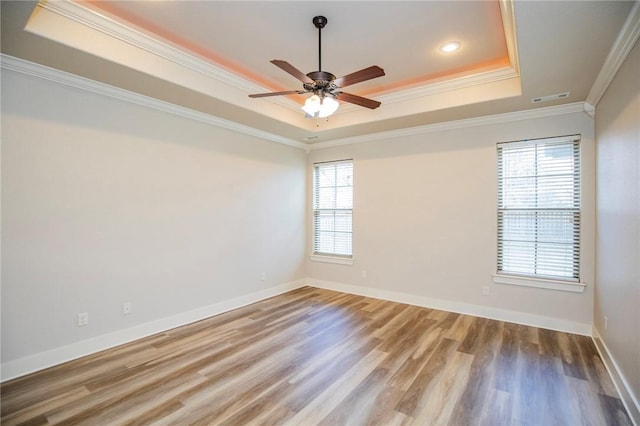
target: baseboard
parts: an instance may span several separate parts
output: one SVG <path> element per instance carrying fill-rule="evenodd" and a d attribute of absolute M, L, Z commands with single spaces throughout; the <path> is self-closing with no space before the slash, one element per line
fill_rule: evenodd
<path fill-rule="evenodd" d="M 235 298 L 168 317 L 149 322 L 64 346 L 24 357 L 1 364 L 0 380 L 3 382 L 91 354 L 164 331 L 194 322 L 284 293 L 306 285 L 306 280 L 300 280 L 287 283 Z"/>
<path fill-rule="evenodd" d="M 386 290 L 307 278 L 307 282 L 310 286 L 386 300 L 447 311 L 504 321 L 531 326 L 583 335 L 591 336 L 592 324 L 586 324 L 550 317 L 495 308 L 421 296 Z"/>
<path fill-rule="evenodd" d="M 615 360 L 598 331 L 594 326 L 593 328 L 593 341 L 608 372 L 626 408 L 629 415 L 636 426 L 640 424 L 640 403 L 630 387 L 628 382 L 618 366 Z"/>

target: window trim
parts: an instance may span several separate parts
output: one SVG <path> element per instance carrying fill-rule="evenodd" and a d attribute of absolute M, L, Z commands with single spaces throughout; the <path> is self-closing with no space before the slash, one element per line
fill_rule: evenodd
<path fill-rule="evenodd" d="M 354 162 L 352 158 L 345 158 L 347 159 L 315 162 L 312 166 L 312 235 L 310 260 L 327 263 L 331 263 L 345 265 L 353 265 L 353 197 L 354 195 L 352 191 L 352 200 L 351 209 L 333 209 L 333 211 L 343 210 L 347 210 L 351 212 L 351 255 L 345 255 L 319 252 L 315 252 L 316 224 L 316 215 L 318 211 L 328 209 L 316 209 L 315 205 L 316 189 L 316 167 L 319 165 L 337 164 L 347 162 L 351 164 L 353 174 Z M 353 180 L 352 182 L 352 189 L 353 187 Z"/>
<path fill-rule="evenodd" d="M 310 260 L 319 262 L 330 263 L 345 265 L 353 265 L 354 262 L 353 257 L 346 257 L 326 255 L 313 254 L 310 256 Z"/>
<path fill-rule="evenodd" d="M 586 283 L 580 282 L 562 281 L 545 278 L 527 277 L 519 275 L 515 275 L 499 274 L 497 273 L 493 275 L 493 282 L 497 284 L 501 284 L 521 286 L 572 292 L 583 293 L 586 287 Z"/>
<path fill-rule="evenodd" d="M 581 281 L 583 276 L 582 269 L 582 245 L 580 241 L 578 258 L 579 278 L 575 279 L 567 278 L 566 280 L 540 275 L 513 274 L 497 270 L 499 259 L 496 257 L 496 271 L 492 276 L 493 282 L 497 284 L 513 285 L 571 292 L 578 293 L 583 293 L 587 284 Z M 498 143 L 497 147 L 506 143 L 523 144 L 529 144 L 544 140 L 550 143 L 573 142 L 580 142 L 581 134 L 565 136 L 542 138 Z M 580 167 L 579 176 L 580 187 L 578 188 L 581 199 L 583 194 L 582 185 L 583 181 L 582 176 L 582 167 Z M 498 208 L 496 212 L 497 219 L 499 215 L 499 199 L 500 195 L 498 191 L 496 194 Z M 582 225 L 580 225 L 578 237 L 582 240 Z M 496 229 L 497 243 L 499 245 L 499 228 Z M 496 163 L 499 168 L 499 162 L 498 153 L 496 149 Z M 582 201 L 578 211 L 582 217 Z M 498 253 L 498 248 L 496 245 L 496 256 Z M 578 161 L 582 162 L 581 155 Z M 499 187 L 498 179 L 497 183 Z"/>

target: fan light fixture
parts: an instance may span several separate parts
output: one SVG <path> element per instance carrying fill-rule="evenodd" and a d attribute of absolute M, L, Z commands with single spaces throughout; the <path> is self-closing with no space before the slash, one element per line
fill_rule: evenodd
<path fill-rule="evenodd" d="M 384 70 L 376 65 L 337 78 L 331 73 L 322 70 L 321 30 L 327 25 L 327 18 L 323 16 L 315 16 L 312 21 L 314 25 L 318 30 L 318 70 L 305 74 L 284 60 L 275 59 L 270 62 L 299 80 L 303 83 L 303 90 L 292 90 L 254 94 L 250 94 L 249 98 L 259 98 L 263 97 L 312 93 L 301 108 L 306 114 L 306 118 L 323 118 L 328 117 L 337 111 L 340 101 L 354 104 L 374 110 L 381 105 L 379 101 L 344 92 L 342 88 L 385 75 Z"/>
<path fill-rule="evenodd" d="M 309 117 L 320 118 L 324 118 L 329 116 L 336 112 L 340 104 L 333 98 L 328 96 L 321 97 L 315 94 L 306 99 L 305 104 L 301 108 Z"/>

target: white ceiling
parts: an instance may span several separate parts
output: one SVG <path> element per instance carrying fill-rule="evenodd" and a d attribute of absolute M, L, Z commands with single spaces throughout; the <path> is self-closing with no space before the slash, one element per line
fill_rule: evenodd
<path fill-rule="evenodd" d="M 122 88 L 297 141 L 314 143 L 428 124 L 591 100 L 590 94 L 627 20 L 637 20 L 637 5 L 630 1 L 500 1 L 357 1 L 353 2 L 193 1 L 69 2 L 2 2 L 2 53 Z M 300 89 L 302 83 L 268 62 L 272 59 L 284 59 L 305 73 L 318 69 L 318 31 L 310 21 L 317 15 L 327 16 L 329 22 L 322 32 L 322 69 L 340 76 L 375 64 L 385 69 L 386 76 L 348 87 L 348 92 L 382 101 L 382 106 L 374 111 L 343 103 L 337 114 L 327 119 L 305 119 L 299 108 L 305 96 L 250 99 L 248 93 Z M 441 44 L 452 39 L 462 42 L 462 50 L 446 56 L 437 50 Z M 569 91 L 570 97 L 545 103 L 533 104 L 531 98 Z"/>
<path fill-rule="evenodd" d="M 108 1 L 94 4 L 101 6 L 99 11 L 169 41 L 179 48 L 187 49 L 247 78 L 269 84 L 273 89 L 301 88 L 298 82 L 269 63 L 272 58 L 285 59 L 306 73 L 318 69 L 318 31 L 311 22 L 316 14 L 327 15 L 328 23 L 322 32 L 323 50 L 323 69 L 340 76 L 377 63 L 387 71 L 387 78 L 359 84 L 358 92 L 381 93 L 389 86 L 405 86 L 412 81 L 416 84 L 440 73 L 450 74 L 452 70 L 474 67 L 479 63 L 490 63 L 504 59 L 507 53 L 502 28 L 499 3 L 495 1 L 469 2 L 402 2 L 394 3 L 327 2 L 322 4 L 302 2 L 124 2 Z M 464 52 L 444 56 L 438 52 L 439 45 L 450 40 L 458 40 L 464 43 Z"/>

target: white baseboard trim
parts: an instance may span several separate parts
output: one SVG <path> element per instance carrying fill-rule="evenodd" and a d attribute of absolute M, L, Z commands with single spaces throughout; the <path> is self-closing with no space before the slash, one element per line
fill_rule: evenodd
<path fill-rule="evenodd" d="M 319 280 L 308 278 L 307 282 L 310 286 L 353 294 L 441 310 L 509 322 L 542 328 L 588 336 L 591 336 L 592 325 L 544 316 L 484 306 L 463 303 L 414 295 L 406 293 L 328 281 Z"/>
<path fill-rule="evenodd" d="M 638 399 L 634 394 L 628 382 L 611 353 L 595 326 L 592 329 L 594 343 L 607 370 L 625 406 L 629 415 L 636 426 L 640 424 L 640 403 Z"/>
<path fill-rule="evenodd" d="M 92 338 L 6 362 L 1 364 L 0 380 L 3 382 L 91 354 L 142 338 L 216 315 L 302 287 L 306 285 L 306 280 L 303 279 L 273 287 L 189 311 Z"/>

